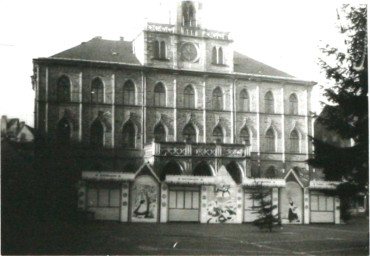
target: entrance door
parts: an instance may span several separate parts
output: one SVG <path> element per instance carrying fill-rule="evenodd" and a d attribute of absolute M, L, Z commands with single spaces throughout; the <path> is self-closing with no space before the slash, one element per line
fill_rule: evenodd
<path fill-rule="evenodd" d="M 286 182 L 286 188 L 281 189 L 280 198 L 280 211 L 283 224 L 284 223 L 299 224 L 303 223 L 303 189 L 298 183 L 293 181 L 288 181 L 290 182 Z"/>
<path fill-rule="evenodd" d="M 169 215 L 168 220 L 171 221 L 194 222 L 199 222 L 199 202 L 200 198 L 199 193 L 199 187 L 193 187 L 173 186 L 169 188 L 169 208 L 168 213 Z"/>

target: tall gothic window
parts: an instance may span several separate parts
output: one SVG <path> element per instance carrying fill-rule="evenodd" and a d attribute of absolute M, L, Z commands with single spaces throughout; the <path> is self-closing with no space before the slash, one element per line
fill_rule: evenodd
<path fill-rule="evenodd" d="M 96 120 L 91 126 L 90 131 L 90 143 L 92 147 L 97 148 L 101 148 L 103 147 L 104 135 L 104 130 L 102 125 L 100 121 Z"/>
<path fill-rule="evenodd" d="M 213 134 L 213 138 L 216 143 L 222 143 L 223 141 L 223 132 L 221 127 L 220 126 L 216 126 L 213 131 L 212 136 Z"/>
<path fill-rule="evenodd" d="M 218 87 L 213 91 L 212 100 L 212 106 L 214 110 L 223 110 L 223 97 L 221 89 Z"/>
<path fill-rule="evenodd" d="M 154 137 L 156 142 L 165 142 L 166 140 L 166 131 L 163 125 L 163 124 L 160 123 L 156 125 L 154 129 Z"/>
<path fill-rule="evenodd" d="M 162 83 L 157 83 L 154 89 L 154 105 L 157 106 L 165 106 L 166 104 L 166 94 L 164 86 Z"/>
<path fill-rule="evenodd" d="M 162 59 L 166 59 L 166 43 L 163 41 L 161 41 L 160 46 L 160 58 Z"/>
<path fill-rule="evenodd" d="M 217 51 L 216 47 L 213 47 L 212 52 L 212 64 L 217 64 Z"/>
<path fill-rule="evenodd" d="M 159 41 L 155 40 L 153 42 L 153 57 L 157 59 L 160 58 L 160 46 Z"/>
<path fill-rule="evenodd" d="M 104 87 L 102 81 L 100 80 L 102 79 L 96 78 L 92 81 L 91 88 L 91 102 L 94 103 L 103 103 L 104 101 Z"/>
<path fill-rule="evenodd" d="M 193 125 L 189 123 L 184 127 L 183 134 L 184 140 L 189 143 L 193 143 L 196 142 L 196 131 Z"/>
<path fill-rule="evenodd" d="M 269 152 L 274 152 L 276 151 L 275 144 L 275 136 L 274 132 L 272 128 L 269 128 L 266 133 L 265 135 L 266 143 L 266 151 Z"/>
<path fill-rule="evenodd" d="M 296 94 L 295 95 L 294 93 L 290 95 L 289 100 L 289 114 L 294 114 L 294 115 L 298 114 L 298 100 Z"/>
<path fill-rule="evenodd" d="M 249 96 L 246 90 L 244 89 L 243 89 L 240 94 L 239 99 L 240 97 L 240 111 L 249 111 Z"/>
<path fill-rule="evenodd" d="M 64 145 L 68 145 L 70 143 L 71 129 L 70 125 L 66 118 L 62 118 L 59 122 L 57 126 L 57 140 L 58 144 Z"/>
<path fill-rule="evenodd" d="M 67 76 L 63 76 L 58 80 L 57 85 L 57 100 L 60 102 L 70 102 L 71 98 L 70 91 L 70 81 L 68 77 Z"/>
<path fill-rule="evenodd" d="M 184 1 L 182 7 L 183 25 L 186 26 L 191 27 L 195 27 L 196 25 L 196 21 L 195 14 L 196 16 L 195 10 L 192 3 L 189 1 Z"/>
<path fill-rule="evenodd" d="M 240 139 L 241 143 L 246 145 L 250 145 L 250 136 L 248 128 L 245 126 L 241 129 L 240 134 Z"/>
<path fill-rule="evenodd" d="M 193 87 L 190 85 L 189 85 L 185 88 L 184 93 L 184 107 L 187 108 L 195 108 L 195 95 Z"/>
<path fill-rule="evenodd" d="M 273 95 L 271 91 L 270 91 L 266 93 L 265 96 L 264 101 L 265 99 L 265 112 L 268 113 L 274 113 L 274 100 Z"/>
<path fill-rule="evenodd" d="M 136 136 L 135 127 L 131 120 L 129 121 L 123 126 L 122 131 L 122 146 L 125 148 L 135 148 L 135 142 Z"/>
<path fill-rule="evenodd" d="M 223 51 L 221 47 L 218 49 L 218 64 L 223 64 Z"/>
<path fill-rule="evenodd" d="M 130 80 L 126 82 L 125 83 L 123 87 L 123 100 L 124 104 L 130 105 L 134 105 L 135 103 L 135 86 L 131 80 Z"/>
<path fill-rule="evenodd" d="M 289 137 L 290 143 L 290 152 L 295 153 L 299 153 L 299 135 L 297 131 L 295 130 L 293 130 L 290 135 L 290 139 Z"/>

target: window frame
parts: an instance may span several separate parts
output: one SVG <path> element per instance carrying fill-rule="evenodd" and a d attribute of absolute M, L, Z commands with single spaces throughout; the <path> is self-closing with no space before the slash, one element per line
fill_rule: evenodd
<path fill-rule="evenodd" d="M 91 83 L 91 88 L 90 92 L 91 96 L 91 103 L 99 104 L 104 103 L 104 89 L 105 87 L 103 82 L 100 78 L 96 77 L 98 78 L 94 78 Z M 99 82 L 99 84 L 96 83 Z M 96 87 L 98 88 L 93 88 Z"/>
<path fill-rule="evenodd" d="M 196 102 L 195 92 L 194 88 L 190 84 L 185 87 L 183 96 L 184 98 L 183 104 L 185 109 L 186 108 L 195 109 L 196 107 L 195 100 Z M 190 92 L 192 93 L 189 93 Z"/>
<path fill-rule="evenodd" d="M 123 104 L 128 105 L 135 105 L 136 103 L 136 88 L 134 83 L 130 80 L 129 80 L 125 82 L 123 86 Z"/>
<path fill-rule="evenodd" d="M 271 91 L 267 91 L 264 97 L 265 109 L 265 113 L 274 114 L 275 112 L 275 105 L 274 96 L 272 92 Z"/>
<path fill-rule="evenodd" d="M 157 107 L 166 107 L 166 100 L 167 102 L 166 93 L 166 89 L 163 83 L 161 82 L 157 82 L 154 88 L 154 90 L 153 105 Z M 163 89 L 163 91 L 157 91 L 160 90 L 157 88 L 162 88 L 161 90 Z"/>
<path fill-rule="evenodd" d="M 68 76 L 64 75 L 62 75 L 57 81 L 57 101 L 60 102 L 65 102 L 67 103 L 72 101 L 71 98 L 71 82 Z"/>
<path fill-rule="evenodd" d="M 218 111 L 223 111 L 224 109 L 224 101 L 222 89 L 219 87 L 217 87 L 213 90 L 212 95 L 212 109 Z"/>

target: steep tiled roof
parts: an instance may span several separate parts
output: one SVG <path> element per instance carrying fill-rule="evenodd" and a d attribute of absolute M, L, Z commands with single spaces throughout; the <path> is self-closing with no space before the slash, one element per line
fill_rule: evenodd
<path fill-rule="evenodd" d="M 138 60 L 134 54 L 132 50 L 132 43 L 127 41 L 117 41 L 107 40 L 96 37 L 87 42 L 82 43 L 79 45 L 67 50 L 52 56 L 53 57 L 59 58 L 74 59 L 83 60 L 98 61 L 115 62 L 133 64 L 140 64 Z"/>
<path fill-rule="evenodd" d="M 78 60 L 99 61 L 133 64 L 140 64 L 132 50 L 132 42 L 128 41 L 115 41 L 102 39 L 99 37 L 95 37 L 89 41 L 52 56 L 52 57 Z M 234 71 L 239 73 L 285 77 L 289 78 L 293 78 L 293 76 L 257 61 L 242 54 L 234 51 Z"/>
<path fill-rule="evenodd" d="M 253 59 L 242 54 L 237 52 L 234 52 L 234 72 L 252 74 L 262 75 L 283 77 L 294 78 L 294 77 L 286 73 L 269 66 Z"/>

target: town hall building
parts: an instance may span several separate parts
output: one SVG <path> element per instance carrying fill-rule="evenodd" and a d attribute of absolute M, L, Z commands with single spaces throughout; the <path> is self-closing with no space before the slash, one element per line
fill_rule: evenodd
<path fill-rule="evenodd" d="M 78 193 L 78 208 L 94 213 L 94 218 L 100 220 L 114 220 L 124 222 L 169 222 L 234 223 L 251 222 L 257 217 L 252 208 L 256 203 L 252 198 L 258 184 L 271 191 L 272 203 L 278 206 L 276 210 L 284 223 L 304 224 L 322 222 L 339 224 L 339 199 L 322 192 L 333 188 L 336 184 L 317 180 L 314 172 L 306 163 L 313 150 L 308 135 L 313 135 L 313 119 L 310 114 L 311 108 L 311 93 L 315 82 L 301 80 L 233 50 L 233 41 L 228 32 L 210 30 L 202 26 L 203 4 L 197 1 L 177 1 L 174 24 L 147 23 L 145 28 L 131 41 L 120 40 L 112 41 L 96 37 L 77 46 L 49 57 L 34 59 L 35 121 L 35 129 L 40 136 L 50 139 L 59 145 L 77 143 L 85 150 Z"/>

